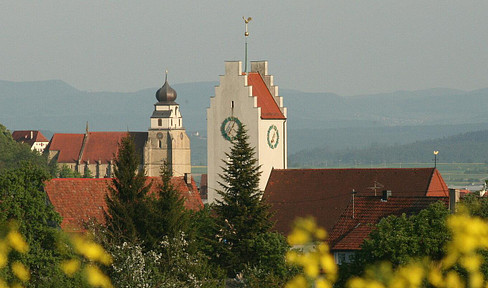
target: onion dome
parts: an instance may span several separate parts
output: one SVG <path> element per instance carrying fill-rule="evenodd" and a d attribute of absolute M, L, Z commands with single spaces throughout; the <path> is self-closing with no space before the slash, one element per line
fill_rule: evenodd
<path fill-rule="evenodd" d="M 177 92 L 171 87 L 170 86 L 167 80 L 167 70 L 166 72 L 165 82 L 164 84 L 156 93 L 156 99 L 160 102 L 173 102 L 176 100 L 177 96 Z"/>

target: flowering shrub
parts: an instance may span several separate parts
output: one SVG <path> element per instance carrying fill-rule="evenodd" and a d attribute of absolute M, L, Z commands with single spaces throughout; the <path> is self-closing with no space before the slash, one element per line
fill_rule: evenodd
<path fill-rule="evenodd" d="M 346 286 L 350 288 L 423 287 L 427 285 L 440 288 L 457 288 L 468 287 L 475 288 L 488 287 L 488 281 L 480 270 L 483 260 L 480 252 L 488 249 L 488 224 L 480 218 L 470 216 L 466 213 L 461 212 L 450 216 L 447 221 L 447 225 L 452 234 L 452 239 L 446 246 L 446 256 L 439 261 L 435 261 L 428 258 L 418 259 L 394 269 L 391 263 L 383 262 L 367 268 L 363 276 L 350 278 Z M 287 283 L 286 288 L 311 287 L 332 287 L 337 275 L 337 267 L 325 241 L 326 234 L 324 230 L 316 226 L 314 219 L 298 219 L 294 229 L 288 237 L 288 242 L 298 248 L 289 252 L 287 256 L 288 261 L 301 267 L 302 273 Z"/>
<path fill-rule="evenodd" d="M 98 268 L 98 264 L 106 265 L 110 264 L 112 260 L 110 255 L 98 244 L 84 237 L 78 236 L 69 237 L 69 245 L 71 245 L 75 253 L 79 257 L 66 260 L 59 264 L 61 269 L 68 277 L 72 277 L 77 273 L 83 273 L 88 284 L 92 287 L 99 287 L 106 288 L 113 287 L 109 278 Z M 0 278 L 0 288 L 7 287 L 25 287 L 22 285 L 28 285 L 31 278 L 31 274 L 28 268 L 20 261 L 16 260 L 15 254 L 26 255 L 29 251 L 29 246 L 22 235 L 18 231 L 17 225 L 12 221 L 7 227 L 1 227 L 0 242 L 0 268 L 5 278 Z M 6 277 L 8 274 L 8 269 L 14 277 Z"/>

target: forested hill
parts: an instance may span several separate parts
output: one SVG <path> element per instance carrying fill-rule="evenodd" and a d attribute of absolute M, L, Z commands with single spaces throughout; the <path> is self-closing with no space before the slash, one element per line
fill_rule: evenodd
<path fill-rule="evenodd" d="M 422 141 L 417 141 L 413 143 L 400 145 L 387 145 L 375 144 L 363 149 L 346 149 L 338 151 L 332 151 L 326 148 L 319 148 L 299 152 L 289 156 L 289 167 L 321 167 L 343 165 L 358 165 L 386 163 L 411 163 L 422 162 L 424 163 L 433 161 L 433 151 L 439 151 L 438 158 L 438 162 L 481 162 L 488 163 L 488 130 L 477 131 L 459 134 L 454 136 Z"/>

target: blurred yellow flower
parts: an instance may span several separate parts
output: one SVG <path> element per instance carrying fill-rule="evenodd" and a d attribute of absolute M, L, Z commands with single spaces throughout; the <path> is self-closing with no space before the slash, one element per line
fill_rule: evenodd
<path fill-rule="evenodd" d="M 13 274 L 20 280 L 23 282 L 27 282 L 30 278 L 30 273 L 28 269 L 21 263 L 17 261 L 16 261 L 11 266 Z"/>
<path fill-rule="evenodd" d="M 92 265 L 88 265 L 85 269 L 85 273 L 89 284 L 94 287 L 110 288 L 113 287 L 110 280 L 108 276 L 107 276 L 99 270 L 96 266 Z"/>
<path fill-rule="evenodd" d="M 11 247 L 17 251 L 21 253 L 25 253 L 28 252 L 29 248 L 23 237 L 19 232 L 15 231 L 10 231 L 7 236 L 7 238 Z"/>
<path fill-rule="evenodd" d="M 67 276 L 71 277 L 80 269 L 81 263 L 79 260 L 75 259 L 70 259 L 72 260 L 67 260 L 62 262 L 60 266 L 62 270 Z"/>

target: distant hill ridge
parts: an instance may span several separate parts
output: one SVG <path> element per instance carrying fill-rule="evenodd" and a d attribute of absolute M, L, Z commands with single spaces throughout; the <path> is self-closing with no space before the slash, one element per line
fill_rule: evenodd
<path fill-rule="evenodd" d="M 348 164 L 359 165 L 363 164 L 396 163 L 424 163 L 431 162 L 433 157 L 433 151 L 440 151 L 438 160 L 446 163 L 461 163 L 465 162 L 488 163 L 488 130 L 483 130 L 463 133 L 447 137 L 421 141 L 417 141 L 407 144 L 386 145 L 374 144 L 367 148 L 359 149 L 350 148 L 337 151 L 332 151 L 327 148 L 319 148 L 302 151 L 294 154 L 289 157 L 289 165 L 293 167 L 331 166 Z"/>
<path fill-rule="evenodd" d="M 468 92 L 454 89 L 440 88 L 343 97 L 333 93 L 309 93 L 281 87 L 279 91 L 288 110 L 288 129 L 289 153 L 293 154 L 301 150 L 327 146 L 334 151 L 340 148 L 347 147 L 362 148 L 374 143 L 383 144 L 402 144 L 437 137 L 443 137 L 470 131 L 483 129 L 484 123 L 488 123 L 488 88 Z M 144 89 L 134 92 L 91 92 L 79 90 L 60 80 L 17 82 L 0 80 L 0 122 L 11 130 L 22 130 L 31 129 L 52 131 L 54 133 L 84 133 L 86 120 L 91 131 L 147 131 L 149 124 L 149 119 L 156 101 L 155 96 L 158 87 Z M 190 132 L 199 131 L 201 135 L 206 135 L 206 109 L 209 105 L 209 98 L 215 94 L 214 88 L 219 82 L 198 82 L 194 83 L 171 84 L 178 93 L 177 101 L 181 106 L 184 127 Z M 205 151 L 200 143 L 200 151 Z M 194 141 L 206 141 L 198 138 Z"/>

